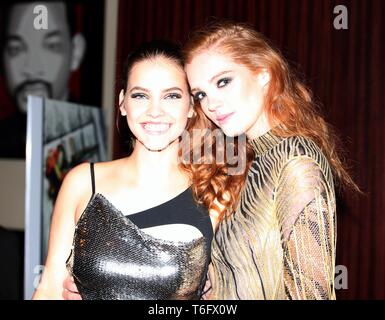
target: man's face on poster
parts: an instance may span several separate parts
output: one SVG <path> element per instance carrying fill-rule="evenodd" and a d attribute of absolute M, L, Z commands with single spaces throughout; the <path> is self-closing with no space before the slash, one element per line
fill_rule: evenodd
<path fill-rule="evenodd" d="M 48 17 L 48 28 L 38 30 L 34 28 L 34 20 L 36 16 L 33 10 L 37 3 L 23 3 L 13 6 L 9 14 L 9 21 L 6 32 L 6 42 L 3 54 L 3 60 L 7 84 L 9 91 L 14 98 L 20 111 L 26 114 L 27 104 L 27 97 L 29 94 L 61 100 L 66 100 L 68 97 L 68 80 L 71 72 L 72 48 L 70 31 L 66 14 L 66 6 L 62 2 L 48 3 L 42 3 L 47 7 Z"/>

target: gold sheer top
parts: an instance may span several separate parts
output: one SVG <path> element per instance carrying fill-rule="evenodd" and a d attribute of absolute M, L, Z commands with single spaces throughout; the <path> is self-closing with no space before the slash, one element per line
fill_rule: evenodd
<path fill-rule="evenodd" d="M 286 138 L 276 137 L 271 131 L 250 142 L 256 155 L 249 172 L 236 212 L 220 223 L 212 244 L 212 299 L 335 299 L 334 282 L 336 233 L 335 212 L 335 197 L 333 179 L 329 164 L 322 152 L 312 140 L 298 136 Z"/>

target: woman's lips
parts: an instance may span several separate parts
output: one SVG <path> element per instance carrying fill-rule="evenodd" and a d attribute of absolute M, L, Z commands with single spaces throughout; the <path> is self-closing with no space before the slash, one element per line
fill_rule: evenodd
<path fill-rule="evenodd" d="M 236 112 L 232 112 L 230 113 L 225 114 L 221 115 L 217 115 L 216 118 L 216 120 L 221 124 L 223 124 L 229 120 L 235 113 Z"/>
<path fill-rule="evenodd" d="M 171 123 L 157 122 L 143 122 L 145 123 L 141 123 L 142 128 L 146 131 L 145 132 L 151 135 L 161 135 L 167 132 L 171 126 L 172 125 Z"/>

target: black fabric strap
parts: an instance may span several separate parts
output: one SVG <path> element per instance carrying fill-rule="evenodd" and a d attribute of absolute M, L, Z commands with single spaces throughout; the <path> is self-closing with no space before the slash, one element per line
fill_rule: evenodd
<path fill-rule="evenodd" d="M 140 229 L 141 229 L 170 224 L 188 224 L 195 227 L 202 232 L 206 239 L 213 239 L 213 230 L 211 226 L 211 222 L 206 208 L 202 206 L 198 206 L 193 199 L 192 190 L 189 188 L 174 198 L 159 205 L 140 212 L 125 216 Z"/>
<path fill-rule="evenodd" d="M 90 162 L 91 179 L 92 185 L 92 197 L 95 193 L 95 186 L 94 171 L 94 163 L 92 162 Z"/>

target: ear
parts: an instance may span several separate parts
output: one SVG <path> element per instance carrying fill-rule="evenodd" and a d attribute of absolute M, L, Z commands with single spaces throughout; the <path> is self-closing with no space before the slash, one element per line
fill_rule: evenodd
<path fill-rule="evenodd" d="M 188 118 L 192 118 L 195 114 L 194 105 L 194 100 L 192 96 L 190 98 L 190 104 L 188 114 Z"/>
<path fill-rule="evenodd" d="M 192 118 L 195 114 L 195 110 L 194 110 L 193 106 L 191 106 L 188 113 L 188 118 Z"/>
<path fill-rule="evenodd" d="M 262 68 L 260 72 L 258 72 L 257 77 L 259 84 L 264 88 L 270 81 L 270 75 L 269 71 L 265 68 Z"/>
<path fill-rule="evenodd" d="M 83 59 L 85 53 L 86 47 L 86 42 L 84 36 L 80 33 L 78 33 L 73 36 L 72 41 L 72 48 L 71 67 L 71 71 L 76 71 L 79 67 Z"/>
<path fill-rule="evenodd" d="M 122 116 L 126 116 L 127 114 L 126 109 L 125 111 L 124 100 L 124 92 L 122 89 L 119 94 L 119 108 Z"/>

